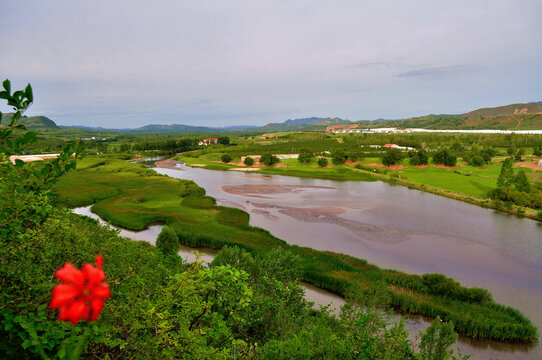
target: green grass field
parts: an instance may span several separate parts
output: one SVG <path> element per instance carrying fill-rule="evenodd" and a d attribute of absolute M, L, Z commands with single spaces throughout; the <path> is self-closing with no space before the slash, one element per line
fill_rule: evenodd
<path fill-rule="evenodd" d="M 248 214 L 240 210 L 216 206 L 214 199 L 204 195 L 204 190 L 191 181 L 175 179 L 160 175 L 139 165 L 111 158 L 89 157 L 79 163 L 78 169 L 62 177 L 56 187 L 60 199 L 71 207 L 94 203 L 92 210 L 113 223 L 130 229 L 139 230 L 155 222 L 167 223 L 174 228 L 182 244 L 194 247 L 209 247 L 220 248 L 226 245 L 235 245 L 255 253 L 278 247 L 299 255 L 303 272 L 302 280 L 344 296 L 352 284 L 359 284 L 365 291 L 371 292 L 383 282 L 390 299 L 388 306 L 404 312 L 435 317 L 453 321 L 458 331 L 469 336 L 506 341 L 530 342 L 536 338 L 537 329 L 517 310 L 494 303 L 490 295 L 486 290 L 462 287 L 451 279 L 441 276 L 435 285 L 424 277 L 390 270 L 383 270 L 362 260 L 345 255 L 289 245 L 262 229 L 250 226 Z M 302 166 L 305 172 L 327 171 L 327 169 L 314 169 L 309 166 Z M 339 174 L 345 167 L 337 167 Z"/>

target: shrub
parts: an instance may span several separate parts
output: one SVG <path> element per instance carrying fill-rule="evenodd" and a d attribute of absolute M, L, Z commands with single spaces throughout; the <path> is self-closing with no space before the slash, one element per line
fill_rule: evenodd
<path fill-rule="evenodd" d="M 270 166 L 280 161 L 277 157 L 269 153 L 264 153 L 266 154 L 261 155 L 260 160 L 259 162 L 267 166 Z"/>
<path fill-rule="evenodd" d="M 344 164 L 347 159 L 347 156 L 343 149 L 337 149 L 331 153 L 332 159 L 333 164 L 337 165 Z"/>
<path fill-rule="evenodd" d="M 457 161 L 457 158 L 450 150 L 446 149 L 440 149 L 433 154 L 433 163 L 436 164 L 441 164 L 447 166 L 455 166 Z"/>
<path fill-rule="evenodd" d="M 410 165 L 415 165 L 413 166 L 420 165 L 427 165 L 428 161 L 428 157 L 427 152 L 423 150 L 418 150 L 420 151 L 413 151 L 409 152 L 410 161 Z"/>
<path fill-rule="evenodd" d="M 302 163 L 309 163 L 311 162 L 314 155 L 310 150 L 304 148 L 304 149 L 301 150 L 299 155 L 298 157 L 298 161 Z"/>
<path fill-rule="evenodd" d="M 244 160 L 244 164 L 248 166 L 252 166 L 254 163 L 254 159 L 250 157 L 246 156 Z"/>
<path fill-rule="evenodd" d="M 229 163 L 232 159 L 230 155 L 228 154 L 223 154 L 221 158 L 221 161 L 225 163 Z"/>
<path fill-rule="evenodd" d="M 326 167 L 328 164 L 328 159 L 323 157 L 322 157 L 317 160 L 317 162 L 318 166 L 322 167 Z"/>
<path fill-rule="evenodd" d="M 402 153 L 399 149 L 395 149 L 391 148 L 393 149 L 388 149 L 385 153 L 382 158 L 382 163 L 387 166 L 394 165 L 401 162 L 403 158 L 403 155 Z"/>
<path fill-rule="evenodd" d="M 177 252 L 179 248 L 179 240 L 174 230 L 167 225 L 163 227 L 156 240 L 156 246 L 165 254 L 173 254 Z"/>
<path fill-rule="evenodd" d="M 468 164 L 472 166 L 479 167 L 483 166 L 485 163 L 484 159 L 483 157 L 479 155 L 475 155 L 469 159 Z"/>

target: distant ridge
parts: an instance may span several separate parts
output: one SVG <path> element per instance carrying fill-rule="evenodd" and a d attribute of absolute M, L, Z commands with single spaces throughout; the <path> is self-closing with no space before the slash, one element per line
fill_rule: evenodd
<path fill-rule="evenodd" d="M 506 115 L 529 114 L 542 114 L 542 102 L 533 102 L 529 103 L 520 103 L 503 106 L 487 108 L 483 108 L 472 111 L 465 115 L 472 116 L 489 116 Z"/>
<path fill-rule="evenodd" d="M 477 109 L 464 114 L 433 114 L 405 119 L 396 120 L 384 119 L 351 121 L 335 117 L 312 117 L 293 119 L 289 119 L 281 123 L 269 123 L 263 126 L 238 125 L 223 127 L 211 127 L 176 124 L 165 125 L 159 124 L 152 124 L 137 128 L 114 129 L 79 125 L 69 126 L 57 126 L 55 122 L 44 116 L 36 116 L 23 118 L 21 122 L 31 129 L 81 129 L 102 132 L 114 132 L 122 134 L 136 134 L 215 133 L 244 130 L 269 132 L 278 131 L 323 131 L 327 129 L 338 129 L 342 127 L 355 128 L 378 128 L 385 127 L 439 129 L 445 130 L 462 129 L 466 130 L 487 129 L 512 130 L 542 130 L 542 101 L 538 102 L 520 103 L 488 108 Z M 6 124 L 12 114 L 8 113 L 2 116 L 2 124 Z"/>

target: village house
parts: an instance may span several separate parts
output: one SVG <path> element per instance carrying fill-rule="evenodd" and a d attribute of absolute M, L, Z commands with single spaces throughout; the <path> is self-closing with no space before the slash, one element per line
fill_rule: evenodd
<path fill-rule="evenodd" d="M 203 139 L 203 140 L 198 142 L 198 145 L 202 146 L 203 145 L 208 146 L 206 145 L 216 144 L 218 142 L 218 138 L 206 138 L 208 139 Z"/>

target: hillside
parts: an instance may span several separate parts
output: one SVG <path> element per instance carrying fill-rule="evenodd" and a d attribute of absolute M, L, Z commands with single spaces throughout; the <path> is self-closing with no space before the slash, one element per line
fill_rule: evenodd
<path fill-rule="evenodd" d="M 530 103 L 521 103 L 489 108 L 483 108 L 472 111 L 466 114 L 468 116 L 491 116 L 506 115 L 529 114 L 542 114 L 542 102 L 532 102 Z"/>
<path fill-rule="evenodd" d="M 499 130 L 537 130 L 542 129 L 542 114 L 521 114 L 519 115 L 483 116 L 453 115 L 431 115 L 412 118 L 407 120 L 393 121 L 382 123 L 366 123 L 360 124 L 360 127 L 376 128 L 383 127 L 410 128 L 436 129 L 445 130 L 459 129 L 468 130 L 492 129 Z"/>
<path fill-rule="evenodd" d="M 18 123 L 25 125 L 29 129 L 57 129 L 58 127 L 55 122 L 44 116 L 34 116 L 30 117 L 23 117 Z M 0 124 L 5 125 L 11 119 L 12 113 L 3 113 L 2 116 L 1 122 Z"/>

